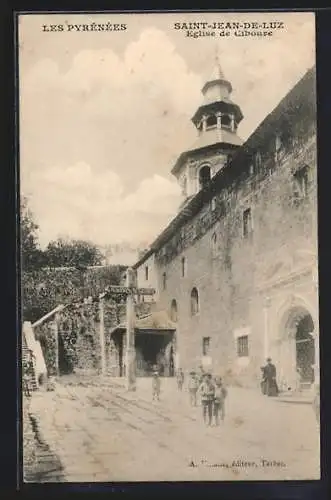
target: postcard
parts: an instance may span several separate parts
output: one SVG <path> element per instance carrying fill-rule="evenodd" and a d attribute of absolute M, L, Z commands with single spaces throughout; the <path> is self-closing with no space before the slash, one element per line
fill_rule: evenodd
<path fill-rule="evenodd" d="M 317 226 L 317 136 L 315 34 L 314 12 L 176 12 L 150 13 L 18 13 L 18 98 L 22 307 L 22 369 L 23 475 L 25 483 L 180 481 L 320 480 L 318 255 Z"/>

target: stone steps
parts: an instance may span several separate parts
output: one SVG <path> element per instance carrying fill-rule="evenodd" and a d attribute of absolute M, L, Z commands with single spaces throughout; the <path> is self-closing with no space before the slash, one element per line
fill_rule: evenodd
<path fill-rule="evenodd" d="M 22 366 L 26 365 L 29 362 L 30 358 L 30 351 L 25 342 L 23 342 L 22 345 Z M 30 390 L 34 391 L 38 389 L 38 385 L 36 377 L 35 369 L 33 369 L 33 374 L 31 374 L 30 381 Z"/>
<path fill-rule="evenodd" d="M 288 393 L 280 393 L 278 397 L 274 399 L 281 402 L 283 402 L 301 404 L 312 404 L 315 396 L 315 393 L 309 387 L 309 389 L 301 391 L 295 391 Z"/>

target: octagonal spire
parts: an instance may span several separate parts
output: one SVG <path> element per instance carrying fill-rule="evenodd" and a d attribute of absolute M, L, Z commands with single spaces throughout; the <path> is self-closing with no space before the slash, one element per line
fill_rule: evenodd
<path fill-rule="evenodd" d="M 218 47 L 216 47 L 213 69 L 209 77 L 202 88 L 202 92 L 204 95 L 211 86 L 223 86 L 227 88 L 229 95 L 232 91 L 232 86 L 230 82 L 226 79 L 220 63 L 219 53 L 218 52 Z"/>

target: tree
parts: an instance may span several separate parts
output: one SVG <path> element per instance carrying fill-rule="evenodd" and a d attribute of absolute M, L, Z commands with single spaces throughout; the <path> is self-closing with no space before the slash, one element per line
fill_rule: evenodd
<path fill-rule="evenodd" d="M 87 241 L 81 240 L 73 240 L 61 238 L 49 243 L 45 251 L 45 258 L 49 267 L 74 267 L 77 269 L 84 270 L 89 266 L 96 266 L 102 264 L 103 257 L 97 246 Z"/>
<path fill-rule="evenodd" d="M 21 200 L 20 219 L 21 256 L 22 270 L 27 271 L 39 268 L 44 264 L 44 255 L 42 251 L 39 247 L 37 236 L 38 225 L 34 222 L 34 217 L 28 206 L 28 199 L 24 195 Z"/>

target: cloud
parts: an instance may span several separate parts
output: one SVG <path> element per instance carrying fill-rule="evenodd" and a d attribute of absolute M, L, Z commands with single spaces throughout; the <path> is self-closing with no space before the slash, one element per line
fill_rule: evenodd
<path fill-rule="evenodd" d="M 123 239 L 139 241 L 153 238 L 175 212 L 179 203 L 179 190 L 175 181 L 168 180 L 175 150 L 179 154 L 192 130 L 179 134 L 176 125 L 179 114 L 191 111 L 190 103 L 199 96 L 200 77 L 189 71 L 184 60 L 176 52 L 175 47 L 163 32 L 151 28 L 143 32 L 137 41 L 129 44 L 122 58 L 109 49 L 85 50 L 78 53 L 67 71 L 61 72 L 59 66 L 51 59 L 40 60 L 28 74 L 22 75 L 21 110 L 21 164 L 22 188 L 28 190 L 40 228 L 40 237 L 42 244 L 63 234 L 92 239 L 101 244 Z M 186 114 L 185 121 L 189 130 L 189 120 Z"/>
<path fill-rule="evenodd" d="M 187 64 L 191 57 L 182 57 L 175 35 L 155 28 L 144 28 L 135 40 L 128 43 L 122 53 L 117 53 L 108 46 L 75 52 L 67 67 L 51 57 L 39 59 L 29 69 L 22 63 L 20 103 L 20 142 L 22 189 L 30 194 L 31 204 L 40 226 L 40 236 L 42 245 L 62 234 L 91 239 L 101 244 L 124 240 L 131 241 L 151 240 L 175 213 L 180 202 L 176 180 L 171 180 L 170 171 L 177 156 L 194 142 L 196 137 L 190 118 L 202 101 L 200 90 L 204 79 L 198 67 L 194 72 Z M 240 104 L 245 117 L 238 132 L 245 139 L 314 62 L 313 23 L 305 23 L 288 29 L 286 36 L 260 41 L 241 39 L 222 40 L 220 56 L 226 76 L 230 78 L 234 87 L 233 100 Z M 197 48 L 197 60 L 202 57 Z M 190 55 L 194 42 L 190 41 Z M 38 46 L 32 49 L 38 54 Z"/>
<path fill-rule="evenodd" d="M 143 106 L 152 101 L 165 97 L 170 99 L 178 112 L 187 114 L 193 101 L 200 102 L 201 77 L 190 71 L 184 59 L 177 54 L 175 46 L 164 32 L 154 28 L 149 28 L 142 32 L 138 40 L 129 44 L 122 59 L 110 49 L 83 50 L 74 57 L 70 69 L 66 72 L 61 73 L 57 64 L 52 59 L 42 59 L 34 66 L 24 80 L 23 92 L 32 92 L 37 93 L 53 90 L 71 93 L 78 98 L 87 101 L 87 97 L 97 97 L 101 95 L 111 97 L 106 104 L 106 108 L 89 106 L 90 111 L 101 113 L 111 108 L 114 112 L 119 111 L 130 111 L 133 102 L 140 98 L 139 91 L 147 91 L 142 102 Z M 120 105 L 114 106 L 113 94 L 122 96 Z"/>
<path fill-rule="evenodd" d="M 31 208 L 40 226 L 39 236 L 42 246 L 61 235 L 68 235 L 75 238 L 81 238 L 93 241 L 100 245 L 122 241 L 130 241 L 137 244 L 146 239 L 150 240 L 156 236 L 156 231 L 169 220 L 169 214 L 173 214 L 178 206 L 180 198 L 180 193 L 177 184 L 158 175 L 142 180 L 135 191 L 124 196 L 123 184 L 119 175 L 111 171 L 94 173 L 89 165 L 83 162 L 66 167 L 51 167 L 43 173 L 38 173 L 36 178 L 34 174 L 27 177 L 22 176 L 22 190 L 29 196 Z M 152 224 L 146 224 L 146 219 L 152 213 Z"/>

